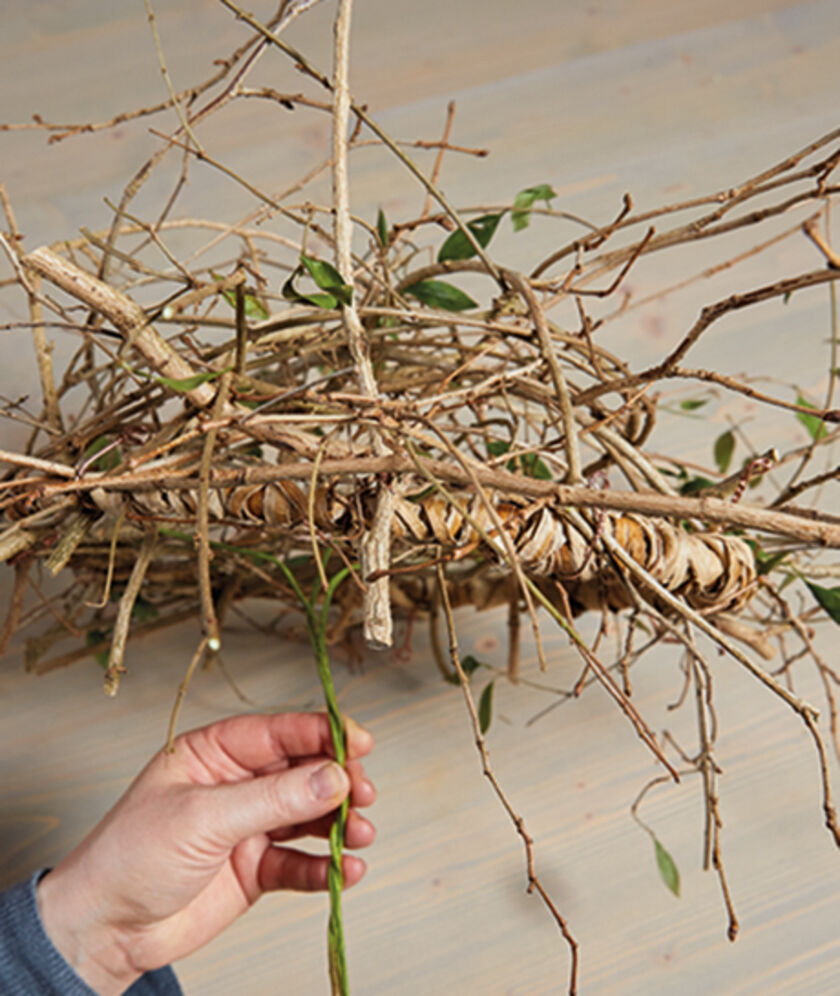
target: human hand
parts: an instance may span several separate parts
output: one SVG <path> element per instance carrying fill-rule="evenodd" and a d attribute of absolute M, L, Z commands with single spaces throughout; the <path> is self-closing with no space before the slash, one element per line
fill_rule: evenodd
<path fill-rule="evenodd" d="M 345 771 L 335 763 L 327 717 L 321 714 L 242 715 L 178 736 L 173 753 L 158 752 L 113 808 L 78 847 L 40 881 L 37 890 L 38 905 L 47 934 L 76 972 L 102 996 L 124 992 L 140 975 L 190 954 L 222 931 L 266 892 L 284 889 L 306 891 L 326 889 L 329 858 L 307 854 L 284 845 L 303 836 L 327 837 L 337 808 L 349 793 L 351 807 L 364 807 L 374 802 L 375 790 L 359 761 L 374 745 L 371 734 L 351 720 L 346 722 L 348 763 Z M 351 848 L 368 846 L 376 835 L 372 824 L 353 808 L 349 810 L 344 843 Z M 357 883 L 367 868 L 359 857 L 343 856 L 344 886 Z"/>

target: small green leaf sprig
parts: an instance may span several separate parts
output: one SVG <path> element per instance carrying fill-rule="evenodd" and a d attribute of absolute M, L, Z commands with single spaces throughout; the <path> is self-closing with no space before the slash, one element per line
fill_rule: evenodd
<path fill-rule="evenodd" d="M 428 307 L 457 312 L 478 308 L 478 303 L 462 290 L 444 281 L 434 280 L 423 280 L 404 288 L 402 292 L 415 298 Z M 516 196 L 511 214 L 514 232 L 518 232 L 529 226 L 531 210 L 536 201 L 543 200 L 548 204 L 557 195 L 549 184 L 542 184 L 519 191 Z M 451 233 L 441 246 L 437 256 L 437 262 L 458 261 L 470 259 L 476 255 L 476 248 L 460 229 Z M 508 209 L 481 216 L 467 223 L 467 227 L 482 250 L 488 246 Z M 387 221 L 381 207 L 378 212 L 376 225 L 377 239 L 381 250 L 386 249 L 389 243 Z"/>
<path fill-rule="evenodd" d="M 285 299 L 310 304 L 320 308 L 335 309 L 340 304 L 348 305 L 352 302 L 353 288 L 344 282 L 337 270 L 329 263 L 301 253 L 299 264 L 283 286 L 282 293 Z M 302 292 L 294 285 L 297 278 L 306 272 L 322 292 Z"/>
<path fill-rule="evenodd" d="M 493 678 L 485 685 L 479 698 L 478 711 L 479 728 L 482 736 L 488 731 L 492 723 L 494 687 L 496 678 Z M 472 655 L 467 655 L 461 661 L 461 667 L 468 680 L 480 669 L 489 666 Z M 458 686 L 460 682 L 459 676 L 454 672 L 446 678 L 450 684 Z"/>

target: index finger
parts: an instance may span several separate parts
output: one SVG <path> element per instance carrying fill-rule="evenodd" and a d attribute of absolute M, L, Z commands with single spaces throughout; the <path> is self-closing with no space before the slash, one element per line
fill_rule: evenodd
<path fill-rule="evenodd" d="M 281 713 L 270 715 L 248 715 L 233 717 L 187 733 L 177 739 L 186 741 L 190 750 L 218 777 L 238 777 L 259 772 L 267 767 L 302 757 L 335 756 L 328 718 L 324 713 Z M 369 731 L 348 717 L 345 721 L 348 760 L 365 756 L 373 747 L 373 738 Z"/>

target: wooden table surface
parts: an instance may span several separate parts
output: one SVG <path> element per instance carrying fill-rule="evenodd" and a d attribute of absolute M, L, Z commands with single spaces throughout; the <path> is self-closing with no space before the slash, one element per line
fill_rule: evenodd
<path fill-rule="evenodd" d="M 644 206 L 735 183 L 837 125 L 840 7 L 835 0 L 675 3 L 664 0 L 522 0 L 514 6 L 465 0 L 357 0 L 352 89 L 385 127 L 405 138 L 438 136 L 448 99 L 458 101 L 454 141 L 493 150 L 485 161 L 450 156 L 441 181 L 457 204 L 504 203 L 525 185 L 552 183 L 561 208 L 602 222 L 614 214 L 626 189 Z M 499 682 L 489 743 L 495 767 L 537 842 L 537 868 L 580 943 L 583 994 L 820 994 L 840 991 L 840 855 L 822 826 L 815 757 L 802 723 L 729 660 L 714 657 L 725 859 L 743 934 L 730 945 L 716 879 L 700 869 L 703 797 L 696 777 L 651 795 L 643 812 L 679 865 L 684 890 L 678 901 L 659 882 L 650 839 L 630 820 L 628 805 L 657 767 L 626 721 L 597 686 L 529 726 L 527 721 L 555 698 L 550 692 Z M 362 994 L 544 994 L 563 992 L 569 963 L 565 946 L 537 899 L 526 895 L 522 847 L 480 773 L 460 692 L 441 682 L 421 628 L 408 655 L 370 654 L 355 671 L 336 661 L 342 706 L 374 731 L 378 746 L 368 766 L 381 794 L 374 813 L 379 832 L 365 882 L 347 895 L 345 911 L 353 991 Z M 100 668 L 91 660 L 39 679 L 23 672 L 17 650 L 0 663 L 0 886 L 59 859 L 102 814 L 164 737 L 173 695 L 198 637 L 195 624 L 130 647 L 127 676 L 115 701 L 103 698 Z M 23 121 L 36 112 L 51 120 L 100 119 L 165 97 L 142 3 L 6 1 L 0 35 L 0 121 Z M 144 123 L 48 146 L 39 133 L 0 134 L 0 177 L 11 194 L 29 249 L 108 222 L 103 196 L 115 197 L 153 142 Z M 208 947 L 177 965 L 189 996 L 324 993 L 326 898 L 278 896 L 266 900 Z M 795 310 L 765 308 L 720 326 L 697 357 L 734 370 L 764 368 L 809 391 L 821 388 L 828 308 L 825 290 L 803 295 Z M 202 132 L 209 150 L 267 189 L 278 190 L 326 152 L 328 121 L 300 111 L 282 118 L 251 106 Z M 315 708 L 321 700 L 310 656 L 304 644 L 268 639 L 234 618 L 223 657 L 238 687 L 259 708 Z M 155 7 L 175 86 L 191 83 L 243 38 L 242 27 L 214 0 L 175 0 Z M 640 362 L 662 355 L 716 291 L 703 286 L 611 330 L 605 341 Z M 392 220 L 417 209 L 423 195 L 385 154 L 371 149 L 352 160 L 353 210 L 372 220 L 380 203 Z M 667 709 L 681 687 L 678 651 L 664 646 L 634 670 L 634 701 L 655 729 L 690 731 L 690 717 Z M 233 221 L 251 206 L 247 195 L 207 167 L 195 168 L 180 210 Z M 182 713 L 181 729 L 247 709 L 218 670 L 195 679 Z M 506 635 L 503 615 L 461 613 L 462 650 L 503 667 Z M 0 395 L 37 390 L 30 345 L 23 332 L 7 332 Z M 550 669 L 541 676 L 528 646 L 524 674 L 552 688 L 569 688 L 578 674 L 578 659 L 545 623 Z M 323 66 L 329 66 L 330 3 L 300 18 L 287 37 Z M 498 257 L 524 266 L 570 232 L 535 222 L 530 242 L 499 236 Z M 742 280 L 820 264 L 804 240 L 755 263 Z M 657 437 L 658 447 L 708 448 L 709 426 L 683 419 Z M 301 86 L 289 66 L 272 57 L 259 72 L 279 88 Z M 139 207 L 158 202 L 172 176 L 165 173 L 140 198 Z M 750 430 L 759 443 L 772 443 L 782 429 L 754 420 Z M 22 317 L 22 304 L 5 296 L 0 320 Z M 3 425 L 2 446 L 19 444 L 23 430 Z M 632 285 L 640 294 L 655 271 L 641 267 Z M 819 700 L 819 689 L 803 670 L 802 690 Z M 721 423 L 737 409 L 723 404 L 713 417 Z M 56 362 L 74 345 L 57 338 Z M 267 17 L 271 3 L 254 0 L 257 16 Z M 683 267 L 685 260 L 662 260 L 646 266 Z"/>

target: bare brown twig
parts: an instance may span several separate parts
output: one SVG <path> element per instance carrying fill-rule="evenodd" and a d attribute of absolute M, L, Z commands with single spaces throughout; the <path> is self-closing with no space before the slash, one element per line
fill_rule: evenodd
<path fill-rule="evenodd" d="M 449 639 L 449 654 L 451 663 L 458 676 L 471 722 L 476 746 L 480 757 L 483 773 L 490 783 L 497 797 L 513 823 L 523 842 L 525 850 L 529 893 L 536 890 L 550 911 L 570 950 L 571 960 L 568 994 L 572 996 L 577 993 L 578 963 L 578 944 L 570 932 L 565 920 L 542 885 L 536 871 L 534 842 L 527 830 L 523 819 L 515 810 L 501 786 L 490 764 L 489 753 L 481 729 L 477 710 L 471 694 L 468 678 L 462 666 L 451 605 L 449 601 L 443 568 L 438 564 L 437 574 Z"/>

